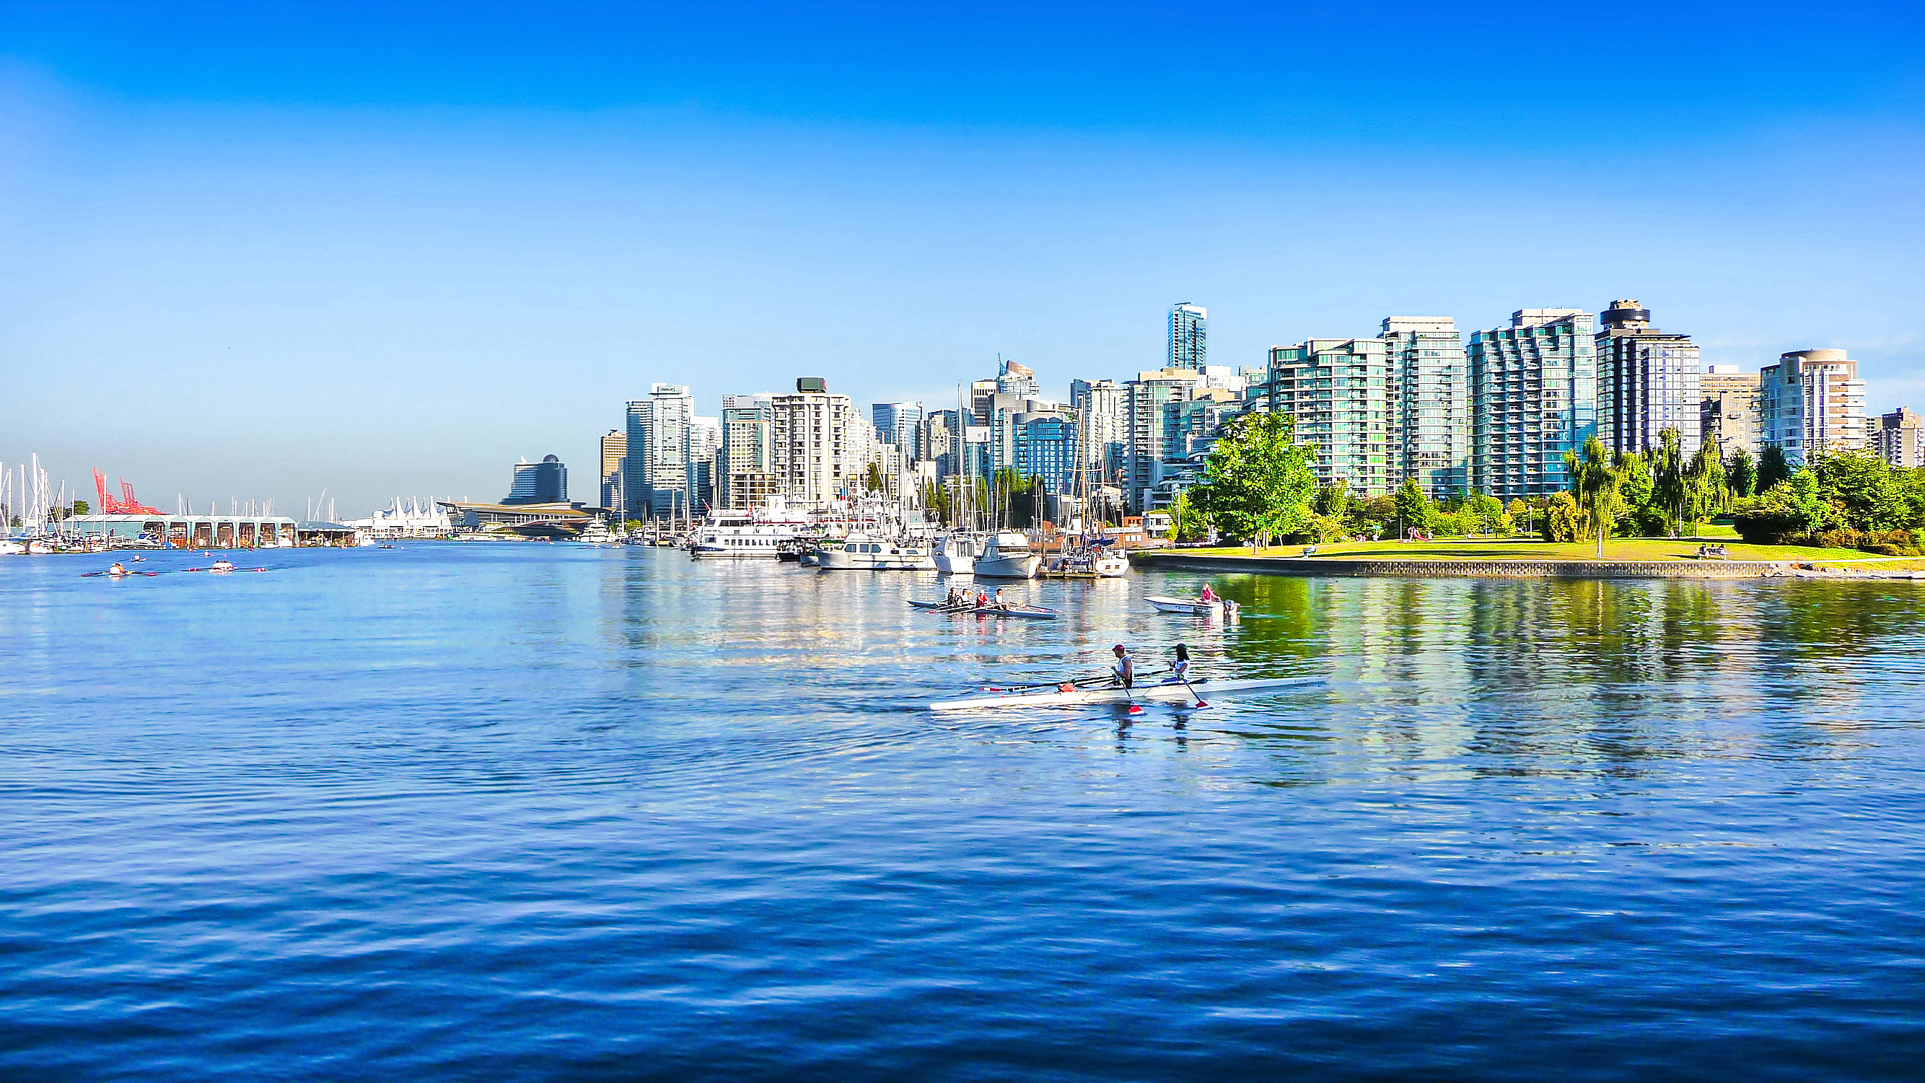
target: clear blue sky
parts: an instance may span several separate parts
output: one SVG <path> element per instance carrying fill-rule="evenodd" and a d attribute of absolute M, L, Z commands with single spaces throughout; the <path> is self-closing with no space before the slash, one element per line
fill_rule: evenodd
<path fill-rule="evenodd" d="M 1047 388 L 1156 366 L 1172 301 L 1207 305 L 1213 363 L 1261 364 L 1268 344 L 1372 334 L 1386 314 L 1450 314 L 1466 329 L 1501 325 L 1513 309 L 1644 300 L 1661 326 L 1697 335 L 1708 362 L 1760 366 L 1788 348 L 1847 347 L 1863 364 L 1873 408 L 1925 407 L 1925 21 L 1916 5 L 1222 5 L 420 6 L 0 4 L 0 461 L 39 451 L 59 477 L 88 487 L 92 465 L 127 476 L 154 502 L 277 496 L 284 511 L 326 487 L 347 516 L 401 493 L 498 499 L 517 456 L 563 455 L 577 497 L 593 499 L 595 440 L 653 380 L 692 384 L 705 414 L 727 393 L 782 389 L 811 374 L 865 402 L 901 397 L 952 402 L 956 382 L 988 374 L 998 352 L 1036 367 Z"/>

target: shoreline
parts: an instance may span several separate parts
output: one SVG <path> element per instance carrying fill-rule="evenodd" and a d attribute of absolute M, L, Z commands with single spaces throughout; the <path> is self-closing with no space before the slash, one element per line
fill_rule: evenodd
<path fill-rule="evenodd" d="M 1925 571 L 1859 572 L 1823 570 L 1807 566 L 1813 562 L 1787 559 L 1780 561 L 1737 560 L 1721 561 L 1634 560 L 1507 557 L 1432 558 L 1387 556 L 1361 556 L 1297 557 L 1190 553 L 1165 549 L 1132 552 L 1132 563 L 1146 569 L 1321 577 L 1548 579 L 1666 579 L 1721 580 L 1769 578 L 1868 580 L 1925 580 Z"/>

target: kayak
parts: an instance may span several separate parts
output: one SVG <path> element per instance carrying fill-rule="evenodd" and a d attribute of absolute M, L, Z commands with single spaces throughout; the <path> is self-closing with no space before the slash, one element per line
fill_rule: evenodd
<path fill-rule="evenodd" d="M 1191 687 L 1199 694 L 1279 689 L 1316 682 L 1317 677 L 1300 677 L 1219 680 L 1203 679 L 1191 681 L 1188 689 L 1182 683 L 1141 685 L 1129 690 L 1115 687 L 1095 687 L 1066 692 L 1051 690 L 993 696 L 974 699 L 937 702 L 930 705 L 930 710 L 939 711 L 1024 707 L 1074 706 L 1093 704 L 1119 704 L 1145 700 L 1188 700 L 1192 698 Z"/>
<path fill-rule="evenodd" d="M 1056 619 L 1059 615 L 1056 611 L 1039 606 L 1023 605 L 1012 605 L 1005 609 L 991 607 L 977 607 L 973 605 L 951 606 L 941 602 L 910 600 L 908 604 L 912 607 L 926 611 L 997 617 L 1014 617 L 1034 619 Z"/>

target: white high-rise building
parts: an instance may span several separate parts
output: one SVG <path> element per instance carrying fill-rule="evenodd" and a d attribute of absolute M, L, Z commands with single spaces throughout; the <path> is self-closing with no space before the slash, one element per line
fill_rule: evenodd
<path fill-rule="evenodd" d="M 1385 345 L 1388 372 L 1386 380 L 1389 437 L 1386 444 L 1387 485 L 1394 489 L 1407 479 L 1415 479 L 1428 497 L 1438 499 L 1469 490 L 1470 432 L 1467 361 L 1461 334 L 1450 317 L 1388 317 L 1383 321 L 1380 339 Z"/>
<path fill-rule="evenodd" d="M 773 463 L 773 395 L 765 394 L 724 396 L 721 418 L 721 441 L 717 454 L 717 498 L 720 506 L 742 512 L 767 503 L 767 498 L 778 493 Z"/>
<path fill-rule="evenodd" d="M 1763 367 L 1760 380 L 1761 445 L 1780 448 L 1789 464 L 1802 464 L 1809 454 L 1822 450 L 1853 450 L 1866 448 L 1865 383 L 1858 377 L 1857 362 L 1848 358 L 1844 350 L 1824 349 L 1786 352 L 1776 365 Z"/>
<path fill-rule="evenodd" d="M 773 472 L 779 492 L 792 503 L 808 506 L 824 504 L 859 491 L 862 469 L 878 457 L 872 426 L 859 415 L 848 396 L 828 393 L 825 382 L 818 378 L 798 379 L 796 393 L 771 396 Z"/>
<path fill-rule="evenodd" d="M 1474 332 L 1467 348 L 1471 411 L 1471 488 L 1502 500 L 1551 494 L 1569 488 L 1563 452 L 1581 447 L 1596 432 L 1597 384 L 1593 315 L 1580 309 L 1525 309 L 1514 311 L 1510 327 Z"/>
<path fill-rule="evenodd" d="M 1083 426 L 1082 439 L 1091 488 L 1101 485 L 1119 485 L 1126 466 L 1128 447 L 1128 389 L 1110 380 L 1087 381 L 1077 380 L 1071 382 L 1071 407 Z"/>
<path fill-rule="evenodd" d="M 686 468 L 687 482 L 686 507 L 699 514 L 719 505 L 717 461 L 722 437 L 719 417 L 691 417 Z"/>

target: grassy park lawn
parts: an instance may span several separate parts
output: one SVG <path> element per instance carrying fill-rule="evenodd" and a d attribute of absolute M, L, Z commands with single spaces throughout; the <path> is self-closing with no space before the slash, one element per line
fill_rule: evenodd
<path fill-rule="evenodd" d="M 1596 542 L 1556 543 L 1532 539 L 1478 539 L 1449 538 L 1426 542 L 1350 542 L 1318 545 L 1312 558 L 1374 557 L 1419 560 L 1481 560 L 1496 559 L 1585 560 L 1597 559 Z M 1603 544 L 1604 561 L 1695 561 L 1699 542 L 1669 539 L 1612 539 Z M 1725 543 L 1731 560 L 1794 561 L 1802 562 L 1848 560 L 1859 561 L 1872 555 L 1854 550 L 1748 544 L 1734 541 Z M 1186 554 L 1235 556 L 1252 554 L 1248 546 L 1185 550 Z M 1304 545 L 1265 547 L 1258 556 L 1301 557 Z"/>

